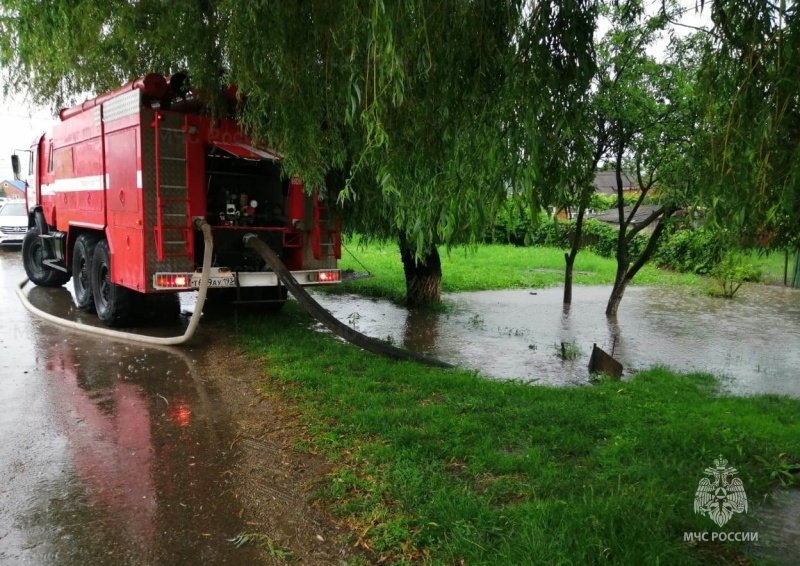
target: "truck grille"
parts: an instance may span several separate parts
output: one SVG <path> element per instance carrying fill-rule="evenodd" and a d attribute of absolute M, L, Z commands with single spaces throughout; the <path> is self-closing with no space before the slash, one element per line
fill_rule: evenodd
<path fill-rule="evenodd" d="M 0 226 L 0 233 L 8 235 L 19 234 L 23 234 L 27 232 L 27 227 L 21 226 L 17 227 L 7 226 Z"/>

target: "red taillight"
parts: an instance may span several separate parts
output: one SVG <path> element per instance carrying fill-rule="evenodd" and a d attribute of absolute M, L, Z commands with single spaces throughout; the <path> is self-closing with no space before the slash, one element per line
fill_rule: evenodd
<path fill-rule="evenodd" d="M 188 404 L 181 402 L 177 403 L 170 407 L 169 415 L 170 419 L 179 427 L 184 428 L 190 426 L 191 410 Z"/>
<path fill-rule="evenodd" d="M 166 274 L 156 274 L 154 277 L 154 287 L 161 289 L 168 289 L 189 288 L 191 284 L 191 274 L 173 273 L 168 273 Z"/>
<path fill-rule="evenodd" d="M 318 273 L 318 281 L 323 282 L 331 282 L 338 281 L 340 277 L 339 271 L 323 271 Z"/>

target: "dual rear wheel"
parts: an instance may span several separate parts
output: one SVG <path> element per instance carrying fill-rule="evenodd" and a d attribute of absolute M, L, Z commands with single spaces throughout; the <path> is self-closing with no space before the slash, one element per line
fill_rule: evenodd
<path fill-rule="evenodd" d="M 30 281 L 39 286 L 50 287 L 61 287 L 72 278 L 76 305 L 80 310 L 90 313 L 96 313 L 99 319 L 108 326 L 121 326 L 133 324 L 148 311 L 145 307 L 145 295 L 113 283 L 111 279 L 111 256 L 107 241 L 98 234 L 86 233 L 79 235 L 75 241 L 71 259 L 71 272 L 66 272 L 52 267 L 45 263 L 45 241 L 41 238 L 38 227 L 32 227 L 23 240 L 22 252 L 24 268 Z M 153 296 L 153 310 L 157 311 L 161 318 L 166 318 L 165 313 L 174 313 L 176 319 L 179 312 L 180 306 L 176 296 L 165 297 Z"/>
<path fill-rule="evenodd" d="M 95 312 L 95 302 L 93 292 L 93 287 L 91 279 L 92 275 L 92 261 L 99 238 L 96 236 L 88 234 L 82 234 L 77 239 L 74 246 L 72 258 L 72 275 L 76 306 L 83 311 L 91 313 Z"/>
<path fill-rule="evenodd" d="M 110 326 L 119 326 L 134 323 L 140 310 L 144 296 L 140 293 L 111 282 L 111 257 L 107 241 L 91 234 L 82 234 L 77 239 L 73 250 L 72 265 L 73 284 L 75 292 L 75 301 L 78 308 L 87 312 L 95 312 L 102 322 Z"/>

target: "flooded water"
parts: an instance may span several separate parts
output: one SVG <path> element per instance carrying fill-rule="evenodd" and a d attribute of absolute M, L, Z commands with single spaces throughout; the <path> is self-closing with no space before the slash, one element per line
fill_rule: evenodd
<path fill-rule="evenodd" d="M 615 321 L 607 318 L 604 313 L 610 287 L 575 287 L 572 307 L 563 309 L 561 288 L 460 293 L 445 297 L 454 307 L 449 313 L 418 313 L 392 304 L 351 295 L 316 294 L 319 301 L 335 315 L 365 333 L 493 377 L 562 385 L 586 383 L 593 343 L 613 354 L 624 366 L 629 377 L 633 370 L 661 364 L 683 371 L 706 371 L 723 377 L 724 387 L 735 394 L 777 393 L 800 397 L 800 291 L 781 287 L 752 285 L 742 288 L 733 300 L 714 298 L 692 288 L 628 288 Z M 564 361 L 561 355 L 561 342 L 574 358 Z"/>

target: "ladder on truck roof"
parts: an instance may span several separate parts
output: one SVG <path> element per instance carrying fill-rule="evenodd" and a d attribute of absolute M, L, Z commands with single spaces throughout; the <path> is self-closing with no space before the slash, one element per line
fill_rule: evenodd
<path fill-rule="evenodd" d="M 188 182 L 189 174 L 187 158 L 189 153 L 188 116 L 184 116 L 182 126 L 178 127 L 161 125 L 162 120 L 169 116 L 156 111 L 154 118 L 155 142 L 156 222 L 154 229 L 158 262 L 168 258 L 183 257 L 193 260 L 192 251 L 192 224 L 189 207 Z"/>

